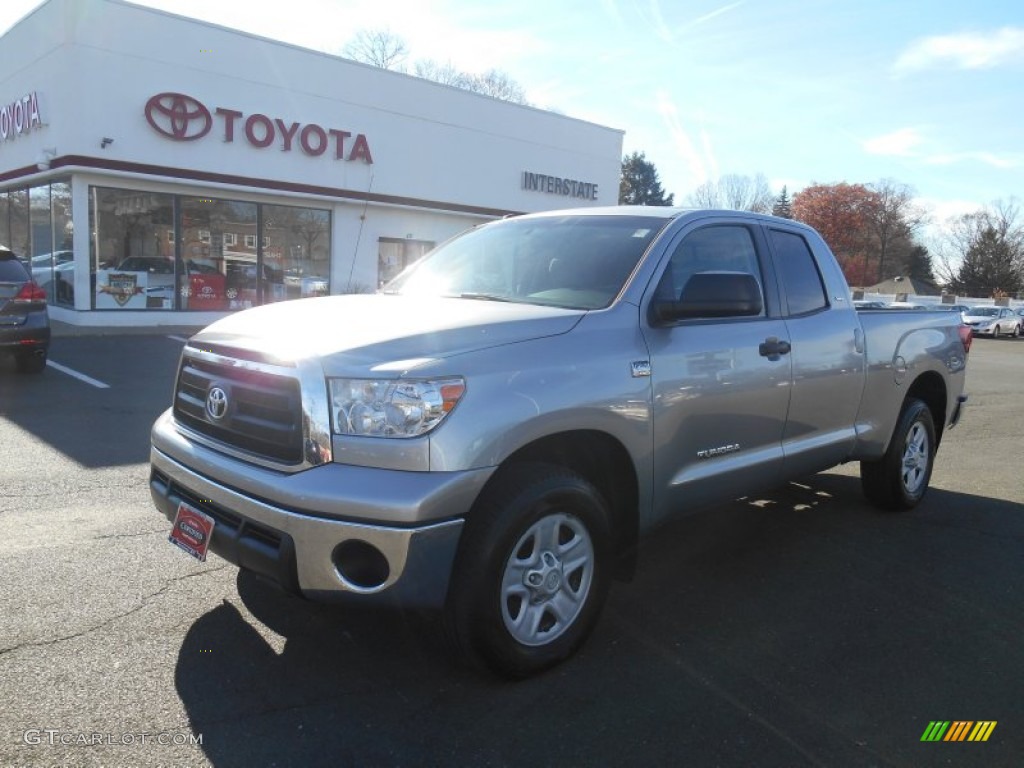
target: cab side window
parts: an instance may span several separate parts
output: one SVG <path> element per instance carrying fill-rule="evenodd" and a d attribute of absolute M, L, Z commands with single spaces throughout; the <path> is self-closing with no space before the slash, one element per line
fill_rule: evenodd
<path fill-rule="evenodd" d="M 798 234 L 772 229 L 770 235 L 776 258 L 776 268 L 782 282 L 787 308 L 789 315 L 802 315 L 816 312 L 828 306 L 827 296 L 825 292 L 823 281 L 812 253 L 805 239 Z"/>
<path fill-rule="evenodd" d="M 761 302 L 764 306 L 763 285 L 756 251 L 752 235 L 746 227 L 731 225 L 716 225 L 703 228 L 686 235 L 673 252 L 668 265 L 658 285 L 655 295 L 656 299 L 671 301 L 679 301 L 690 278 L 697 274 L 730 272 L 750 274 L 754 277 L 761 292 Z"/>

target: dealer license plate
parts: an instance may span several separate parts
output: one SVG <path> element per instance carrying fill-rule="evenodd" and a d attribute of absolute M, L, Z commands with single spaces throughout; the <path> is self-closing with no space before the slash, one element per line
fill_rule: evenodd
<path fill-rule="evenodd" d="M 190 554 L 201 562 L 205 562 L 207 552 L 215 524 L 215 520 L 204 512 L 182 501 L 178 508 L 168 540 Z"/>

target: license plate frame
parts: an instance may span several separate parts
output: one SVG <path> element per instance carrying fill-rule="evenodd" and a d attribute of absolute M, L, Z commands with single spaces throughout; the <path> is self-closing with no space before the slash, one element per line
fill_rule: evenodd
<path fill-rule="evenodd" d="M 205 562 L 207 553 L 216 523 L 213 517 L 202 510 L 182 500 L 179 504 L 168 540 L 201 562 Z"/>

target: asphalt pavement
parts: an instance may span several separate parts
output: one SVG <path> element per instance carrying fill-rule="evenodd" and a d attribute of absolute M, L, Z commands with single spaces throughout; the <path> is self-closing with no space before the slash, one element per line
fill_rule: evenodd
<path fill-rule="evenodd" d="M 962 424 L 945 436 L 926 501 L 910 514 L 881 514 L 867 505 L 860 492 L 856 466 L 844 467 L 678 520 L 645 541 L 636 579 L 615 586 L 597 631 L 577 658 L 539 678 L 511 685 L 463 667 L 447 655 L 434 616 L 317 605 L 285 595 L 214 556 L 200 564 L 167 542 L 169 523 L 153 509 L 148 489 L 148 428 L 170 401 L 174 370 L 187 328 L 134 333 L 57 332 L 47 370 L 39 377 L 20 377 L 6 361 L 0 365 L 0 766 L 423 766 L 1019 766 L 1024 758 L 1024 596 L 1019 575 L 1024 558 L 1024 448 L 1024 340 L 975 340 L 968 373 L 969 406 Z M 921 741 L 933 721 L 996 722 L 986 742 Z"/>

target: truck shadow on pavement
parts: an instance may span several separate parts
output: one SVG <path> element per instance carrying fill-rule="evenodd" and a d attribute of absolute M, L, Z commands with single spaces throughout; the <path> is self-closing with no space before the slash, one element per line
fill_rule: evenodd
<path fill-rule="evenodd" d="M 249 574 L 238 574 L 239 605 L 226 601 L 197 620 L 185 636 L 176 667 L 176 688 L 209 761 L 216 766 L 283 765 L 868 765 L 1010 765 L 1024 750 L 1018 674 L 1024 667 L 1024 593 L 1018 585 L 1024 544 L 1024 505 L 932 488 L 921 508 L 898 516 L 874 512 L 862 499 L 857 478 L 828 472 L 761 496 L 710 509 L 665 526 L 645 543 L 639 572 L 631 584 L 616 585 L 596 633 L 576 658 L 538 678 L 510 684 L 464 668 L 447 655 L 435 618 L 391 610 L 316 605 L 286 595 Z M 934 719 L 999 720 L 990 742 L 966 749 L 920 742 L 925 727 Z"/>

